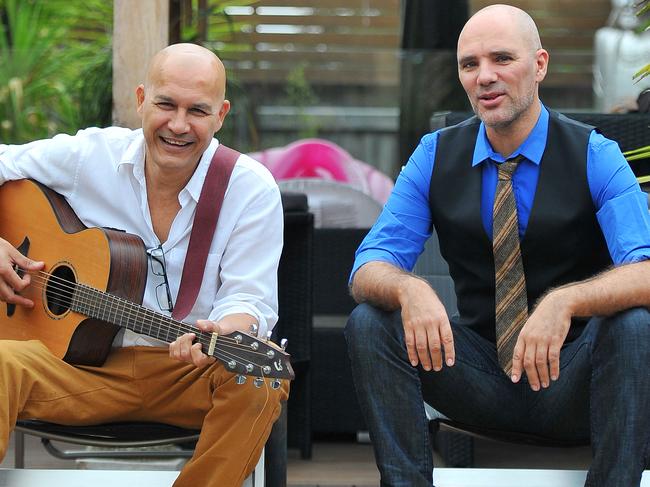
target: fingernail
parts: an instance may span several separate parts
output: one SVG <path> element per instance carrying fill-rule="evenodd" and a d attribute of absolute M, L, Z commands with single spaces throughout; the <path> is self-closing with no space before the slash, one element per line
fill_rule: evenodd
<path fill-rule="evenodd" d="M 515 382 L 515 384 L 518 380 L 518 376 L 513 374 L 511 377 L 512 382 Z"/>
<path fill-rule="evenodd" d="M 535 384 L 530 386 L 532 387 L 531 388 L 535 391 L 539 391 L 540 388 L 539 385 Z"/>
<path fill-rule="evenodd" d="M 453 366 L 454 364 L 454 360 L 450 358 L 446 360 L 446 364 L 449 366 Z"/>
<path fill-rule="evenodd" d="M 547 388 L 548 387 L 548 383 L 544 382 L 542 384 L 543 388 Z"/>
<path fill-rule="evenodd" d="M 412 359 L 411 364 L 413 367 L 417 366 L 417 363 L 414 359 L 413 361 Z"/>
<path fill-rule="evenodd" d="M 551 380 L 554 381 L 556 381 L 558 377 L 554 375 L 552 377 L 551 375 Z"/>
<path fill-rule="evenodd" d="M 436 366 L 435 368 L 434 366 L 434 371 L 438 372 L 439 371 L 443 368 L 441 367 Z"/>

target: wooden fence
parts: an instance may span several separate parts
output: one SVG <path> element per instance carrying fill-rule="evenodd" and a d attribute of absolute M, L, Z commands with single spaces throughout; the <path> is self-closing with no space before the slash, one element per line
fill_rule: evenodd
<path fill-rule="evenodd" d="M 225 15 L 199 16 L 199 33 L 204 43 L 217 49 L 233 74 L 246 83 L 283 83 L 293 69 L 302 64 L 307 81 L 316 85 L 355 85 L 395 87 L 399 86 L 399 69 L 401 22 L 401 0 L 262 0 L 230 2 Z M 592 77 L 594 32 L 605 25 L 611 8 L 611 0 L 511 0 L 510 3 L 529 12 L 538 25 L 543 45 L 552 54 L 546 85 L 585 89 L 591 87 Z M 495 2 L 484 0 L 469 0 L 470 13 Z M 209 11 L 216 4 L 207 0 L 200 0 L 200 8 Z"/>
<path fill-rule="evenodd" d="M 231 117 L 239 120 L 240 134 L 245 132 L 250 120 L 255 126 L 254 135 L 239 142 L 254 149 L 287 143 L 301 136 L 306 115 L 317 128 L 317 135 L 339 142 L 358 158 L 370 162 L 386 171 L 396 161 L 397 134 L 399 126 L 400 72 L 402 57 L 408 54 L 400 50 L 402 0 L 261 0 L 255 1 L 173 0 L 182 7 L 179 17 L 185 25 L 193 25 L 196 31 L 196 40 L 217 51 L 227 66 L 230 75 L 247 96 L 245 105 Z M 512 4 L 529 12 L 538 25 L 543 45 L 551 54 L 548 76 L 542 86 L 542 97 L 548 105 L 555 108 L 588 109 L 592 108 L 593 48 L 595 31 L 606 24 L 612 0 L 509 0 Z M 318 94 L 317 102 L 296 108 L 286 96 L 287 81 L 298 67 L 303 77 L 304 85 Z M 482 0 L 468 0 L 470 14 L 485 6 L 498 2 Z M 345 117 L 344 113 L 357 113 L 359 108 L 379 111 L 370 115 Z M 319 107 L 336 108 L 337 116 L 333 118 L 320 113 Z M 426 86 L 435 89 L 439 71 L 425 73 L 432 78 Z M 447 82 L 455 82 L 453 52 L 449 57 L 451 73 Z M 374 121 L 379 112 L 384 119 L 379 127 Z M 419 52 L 416 56 L 435 56 L 441 53 Z"/>
<path fill-rule="evenodd" d="M 507 3 L 523 9 L 532 16 L 538 27 L 543 47 L 550 52 L 549 70 L 544 85 L 550 87 L 564 87 L 570 89 L 591 91 L 593 75 L 593 62 L 594 35 L 597 29 L 606 25 L 611 7 L 611 0 L 511 0 Z M 482 0 L 470 0 L 472 12 L 497 2 Z"/>
<path fill-rule="evenodd" d="M 300 65 L 304 65 L 304 73 L 309 83 L 337 85 L 397 86 L 399 75 L 397 51 L 400 43 L 400 0 L 262 0 L 247 6 L 229 9 L 232 13 L 227 16 L 212 16 L 209 21 L 207 44 L 216 48 L 232 72 L 244 82 L 284 83 L 290 72 Z M 211 31 L 220 34 L 218 39 L 210 38 Z"/>

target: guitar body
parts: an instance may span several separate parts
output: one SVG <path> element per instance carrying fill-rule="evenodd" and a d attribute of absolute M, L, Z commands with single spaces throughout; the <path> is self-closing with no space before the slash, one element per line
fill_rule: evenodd
<path fill-rule="evenodd" d="M 99 228 L 86 228 L 74 213 L 62 196 L 32 180 L 9 181 L 0 187 L 0 236 L 33 260 L 45 261 L 44 275 L 32 274 L 32 283 L 22 294 L 35 302 L 35 306 L 31 309 L 0 302 L 0 339 L 23 340 L 39 339 L 57 356 L 70 363 L 99 366 L 105 361 L 119 327 L 101 320 L 89 318 L 73 311 L 56 299 L 57 289 L 49 283 L 58 280 L 74 281 L 137 303 L 142 301 L 147 275 L 147 259 L 143 243 L 139 237 L 119 231 Z"/>

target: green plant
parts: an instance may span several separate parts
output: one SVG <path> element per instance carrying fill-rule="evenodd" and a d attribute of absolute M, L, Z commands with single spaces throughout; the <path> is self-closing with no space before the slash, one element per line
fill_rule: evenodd
<path fill-rule="evenodd" d="M 300 127 L 298 135 L 298 138 L 306 138 L 315 137 L 318 133 L 318 125 L 315 119 L 306 112 L 307 107 L 315 105 L 318 101 L 317 97 L 309 83 L 305 75 L 306 63 L 301 63 L 289 72 L 285 89 L 288 103 L 296 108 Z"/>
<path fill-rule="evenodd" d="M 643 23 L 643 30 L 646 31 L 650 30 L 650 0 L 641 0 L 635 5 L 637 8 L 637 16 L 646 19 Z M 644 78 L 650 74 L 650 63 L 647 64 L 636 73 L 634 75 L 634 79 L 640 80 Z"/>
<path fill-rule="evenodd" d="M 86 0 L 75 2 L 60 0 L 0 0 L 0 108 L 0 142 L 20 143 L 49 136 L 61 132 L 72 132 L 96 117 L 87 115 L 92 104 L 79 97 L 83 86 L 94 79 L 90 70 L 101 65 L 102 54 L 106 58 L 106 46 L 110 46 L 110 23 L 112 19 L 112 3 L 101 0 Z M 110 75 L 108 93 L 110 99 Z M 80 107 L 85 109 L 83 116 Z"/>
<path fill-rule="evenodd" d="M 59 41 L 63 38 L 65 29 L 53 22 L 51 10 L 40 2 L 26 0 L 0 0 L 0 60 L 0 139 L 4 141 L 22 142 L 50 135 L 60 130 L 69 128 L 75 120 L 75 112 L 72 99 L 64 84 L 60 80 L 66 68 L 63 62 L 54 55 Z"/>
<path fill-rule="evenodd" d="M 637 16 L 646 19 L 642 26 L 644 31 L 650 30 L 650 0 L 641 0 L 635 5 L 637 8 Z M 629 162 L 650 158 L 650 146 L 645 146 L 637 149 L 625 152 L 624 155 Z M 633 78 L 639 81 L 649 75 L 650 75 L 650 63 L 644 66 L 644 67 L 634 74 Z M 642 184 L 650 182 L 650 176 L 637 177 L 638 182 Z"/>

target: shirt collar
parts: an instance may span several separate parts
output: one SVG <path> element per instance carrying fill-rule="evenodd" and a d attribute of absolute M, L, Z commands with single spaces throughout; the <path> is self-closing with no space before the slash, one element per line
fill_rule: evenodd
<path fill-rule="evenodd" d="M 129 165 L 133 167 L 139 166 L 143 167 L 144 163 L 145 153 L 144 135 L 143 134 L 142 129 L 138 129 L 133 132 L 134 136 L 126 149 L 122 155 L 121 159 L 117 162 L 116 169 L 118 172 L 122 166 Z"/>
<path fill-rule="evenodd" d="M 187 191 L 192 199 L 196 202 L 198 202 L 205 178 L 213 156 L 219 144 L 217 139 L 213 138 L 208 147 L 204 152 L 194 173 L 183 190 L 183 192 Z"/>
<path fill-rule="evenodd" d="M 136 135 L 127 148 L 124 153 L 116 168 L 119 171 L 122 166 L 131 166 L 133 174 L 143 187 L 146 187 L 144 179 L 145 141 L 142 129 L 137 129 Z M 220 143 L 213 137 L 208 148 L 204 152 L 194 173 L 179 196 L 182 201 L 185 197 L 186 192 L 195 202 L 198 202 L 204 179 L 206 175 L 213 155 Z"/>
<path fill-rule="evenodd" d="M 540 115 L 536 124 L 530 134 L 524 141 L 509 157 L 517 155 L 521 155 L 538 166 L 541 161 L 546 144 L 548 129 L 549 115 L 548 111 L 542 103 Z M 505 159 L 498 153 L 493 150 L 486 135 L 485 126 L 481 121 L 478 133 L 475 146 L 472 163 L 473 168 L 488 159 L 498 162 L 503 162 Z"/>

